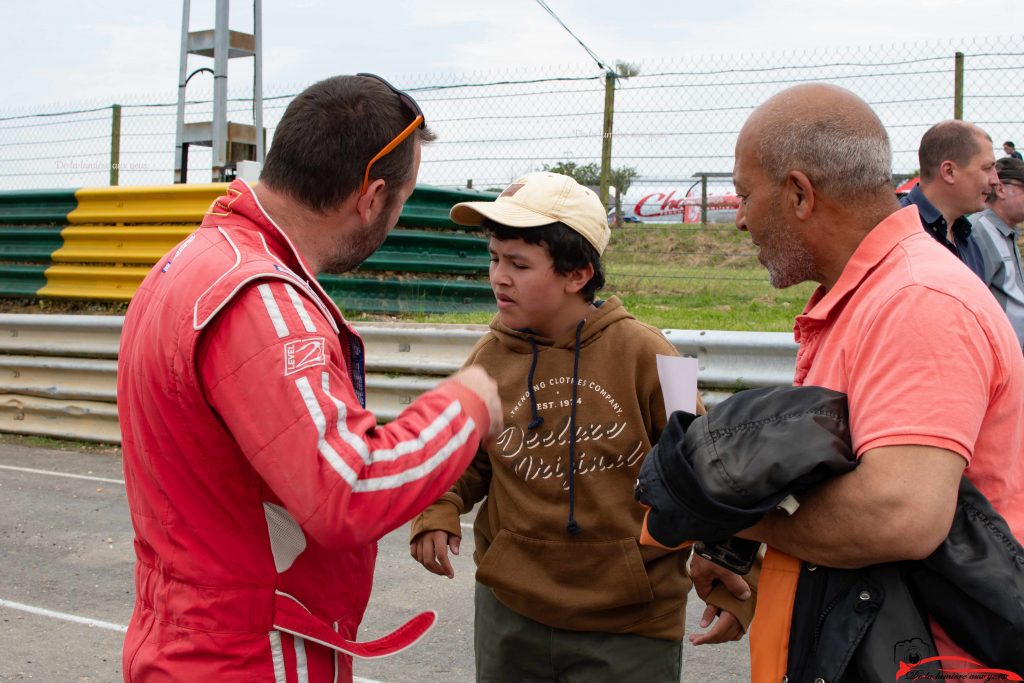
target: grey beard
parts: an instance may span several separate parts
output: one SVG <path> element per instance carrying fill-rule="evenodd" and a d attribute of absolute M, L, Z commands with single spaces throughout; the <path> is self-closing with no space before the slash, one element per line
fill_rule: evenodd
<path fill-rule="evenodd" d="M 814 261 L 810 254 L 801 248 L 795 248 L 787 252 L 786 257 L 781 264 L 777 261 L 768 266 L 770 281 L 771 285 L 780 290 L 813 279 L 815 271 Z"/>

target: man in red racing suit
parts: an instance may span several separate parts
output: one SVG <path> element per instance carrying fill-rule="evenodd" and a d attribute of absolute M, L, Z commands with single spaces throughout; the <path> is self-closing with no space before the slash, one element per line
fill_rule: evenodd
<path fill-rule="evenodd" d="M 264 681 L 281 683 L 352 680 L 352 656 L 380 656 L 408 647 L 433 623 L 434 613 L 420 614 L 395 632 L 374 642 L 354 642 L 370 593 L 378 539 L 424 509 L 453 484 L 487 436 L 501 425 L 494 383 L 478 368 L 456 375 L 419 399 L 383 428 L 365 408 L 363 343 L 315 279 L 317 271 L 353 268 L 383 241 L 415 184 L 420 142 L 431 138 L 413 101 L 373 76 L 328 78 L 299 95 L 281 120 L 260 184 L 251 187 L 239 179 L 212 205 L 200 227 L 156 265 L 140 287 L 125 317 L 118 371 L 118 391 L 127 493 L 135 532 L 137 600 L 124 646 L 123 674 L 126 681 Z M 333 134 L 339 146 L 322 156 L 341 178 L 354 167 L 348 192 L 341 181 L 324 189 L 296 180 L 318 169 L 316 152 Z M 336 194 L 325 199 L 309 195 L 310 190 Z M 318 183 L 333 183 L 330 167 Z M 385 149 L 383 160 L 374 166 L 376 150 Z M 320 138 L 309 129 L 322 124 Z"/>

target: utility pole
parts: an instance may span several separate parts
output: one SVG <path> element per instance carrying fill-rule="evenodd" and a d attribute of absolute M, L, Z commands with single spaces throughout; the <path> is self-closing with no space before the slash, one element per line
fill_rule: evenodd
<path fill-rule="evenodd" d="M 599 195 L 602 204 L 607 208 L 608 204 L 611 169 L 614 105 L 615 83 L 618 74 L 609 69 L 605 74 L 605 99 L 603 129 Z"/>
<path fill-rule="evenodd" d="M 119 183 L 120 153 L 121 123 L 121 105 L 115 103 L 112 107 L 111 147 L 110 160 L 109 184 L 116 187 Z"/>
<path fill-rule="evenodd" d="M 960 52 L 955 52 L 954 94 L 954 111 L 953 118 L 956 120 L 963 120 L 964 78 L 964 53 Z"/>

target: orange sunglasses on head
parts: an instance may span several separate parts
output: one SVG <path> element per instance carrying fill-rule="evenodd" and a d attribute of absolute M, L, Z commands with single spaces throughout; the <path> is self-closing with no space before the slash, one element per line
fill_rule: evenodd
<path fill-rule="evenodd" d="M 372 78 L 386 86 L 399 97 L 400 101 L 415 115 L 413 121 L 367 163 L 360 191 L 360 195 L 364 194 L 368 187 L 370 170 L 373 164 L 391 152 L 407 138 L 418 128 L 423 129 L 425 125 L 425 118 L 419 106 L 411 96 L 397 89 L 385 80 L 373 74 L 367 73 L 358 73 L 357 76 Z"/>

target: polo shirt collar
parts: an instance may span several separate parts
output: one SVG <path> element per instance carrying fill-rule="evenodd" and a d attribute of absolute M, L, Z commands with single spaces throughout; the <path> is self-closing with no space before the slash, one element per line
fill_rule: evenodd
<path fill-rule="evenodd" d="M 943 244 L 949 245 L 947 237 L 947 222 L 938 208 L 933 205 L 923 192 L 919 183 L 913 187 L 908 196 L 909 201 L 918 207 L 921 222 L 930 233 Z M 957 242 L 962 243 L 967 239 L 971 232 L 971 223 L 965 216 L 960 216 L 953 221 L 952 232 Z"/>
<path fill-rule="evenodd" d="M 1011 237 L 1016 238 L 1017 232 L 1015 227 L 1008 226 L 991 208 L 987 208 L 981 213 L 981 218 L 989 222 L 1005 237 Z"/>
<path fill-rule="evenodd" d="M 921 226 L 917 206 L 909 205 L 889 215 L 866 235 L 850 258 L 832 289 L 826 291 L 822 285 L 813 293 L 801 315 L 796 318 L 794 332 L 798 343 L 801 337 L 801 329 L 826 321 L 834 308 L 856 289 L 874 268 L 883 261 L 894 248 L 903 240 L 921 232 Z"/>
<path fill-rule="evenodd" d="M 940 211 L 934 206 L 922 191 L 920 184 L 913 186 L 908 197 L 912 204 L 918 207 L 922 221 L 929 224 L 933 224 L 944 218 Z"/>

